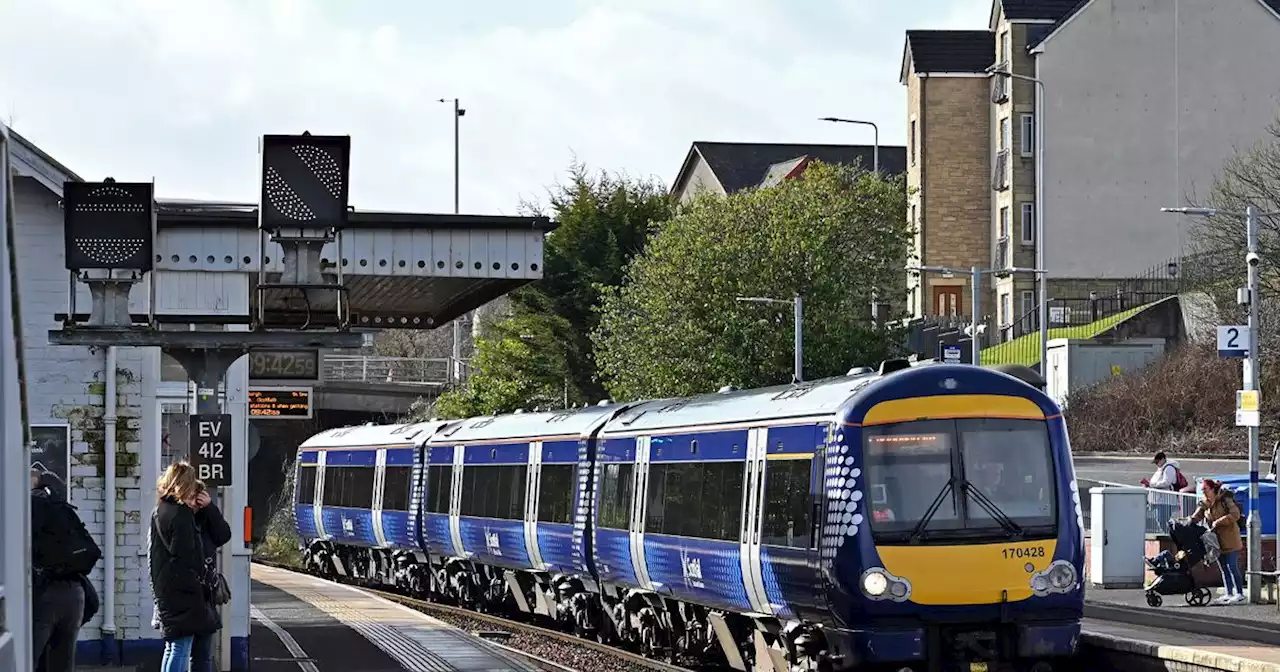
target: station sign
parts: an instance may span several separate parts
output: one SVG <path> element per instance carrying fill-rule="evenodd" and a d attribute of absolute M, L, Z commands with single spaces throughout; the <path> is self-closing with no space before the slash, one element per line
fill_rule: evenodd
<path fill-rule="evenodd" d="M 249 378 L 255 380 L 318 380 L 320 359 L 318 350 L 254 350 L 249 353 Z"/>
<path fill-rule="evenodd" d="M 189 461 L 196 468 L 198 477 L 207 487 L 226 487 L 232 485 L 232 441 L 231 436 L 232 416 L 228 414 L 194 414 L 190 416 L 189 429 L 190 448 Z"/>
<path fill-rule="evenodd" d="M 1241 390 L 1237 392 L 1236 415 L 1236 426 L 1256 427 L 1260 425 L 1260 395 L 1258 390 Z"/>
<path fill-rule="evenodd" d="M 1252 343 L 1252 335 L 1249 326 L 1233 325 L 1217 326 L 1217 348 L 1219 356 L 1229 358 L 1244 358 L 1248 356 Z"/>
<path fill-rule="evenodd" d="M 278 419 L 283 420 L 312 418 L 312 387 L 250 387 L 249 392 L 249 417 L 256 419 Z"/>
<path fill-rule="evenodd" d="M 963 355 L 963 350 L 961 346 L 957 345 L 947 345 L 943 347 L 943 362 L 949 364 L 958 364 L 962 363 Z"/>

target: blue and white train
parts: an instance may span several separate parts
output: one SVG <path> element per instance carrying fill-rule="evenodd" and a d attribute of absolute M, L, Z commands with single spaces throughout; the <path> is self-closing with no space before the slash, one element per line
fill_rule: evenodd
<path fill-rule="evenodd" d="M 1084 547 L 1081 511 L 1066 429 L 1059 407 L 1040 390 L 1012 375 L 982 367 L 894 360 L 841 377 L 763 389 L 563 410 L 389 426 L 362 426 L 324 431 L 301 444 L 296 467 L 296 521 L 310 571 L 399 587 L 415 595 L 492 611 L 513 610 L 550 616 L 582 636 L 629 645 L 655 657 L 692 656 L 741 670 L 996 669 L 992 661 L 1041 672 L 1072 658 L 1082 629 Z"/>

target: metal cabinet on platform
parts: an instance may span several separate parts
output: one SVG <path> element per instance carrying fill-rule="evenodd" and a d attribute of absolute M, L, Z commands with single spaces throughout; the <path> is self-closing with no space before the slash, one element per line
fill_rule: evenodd
<path fill-rule="evenodd" d="M 1091 502 L 1090 557 L 1089 577 L 1091 586 L 1102 588 L 1131 588 L 1143 586 L 1145 577 L 1145 559 L 1147 489 L 1133 487 L 1102 487 L 1090 489 Z"/>

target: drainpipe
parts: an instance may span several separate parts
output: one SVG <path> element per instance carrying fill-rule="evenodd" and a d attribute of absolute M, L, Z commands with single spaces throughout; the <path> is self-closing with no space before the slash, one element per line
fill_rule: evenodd
<path fill-rule="evenodd" d="M 116 539 L 115 530 L 116 508 L 116 470 L 117 382 L 117 347 L 109 346 L 106 351 L 104 407 L 104 454 L 105 470 L 103 539 L 104 543 L 104 572 L 102 602 L 103 621 L 101 628 L 101 640 L 104 661 L 110 663 L 116 662 L 117 645 L 115 616 L 116 584 L 115 570 L 116 560 Z"/>

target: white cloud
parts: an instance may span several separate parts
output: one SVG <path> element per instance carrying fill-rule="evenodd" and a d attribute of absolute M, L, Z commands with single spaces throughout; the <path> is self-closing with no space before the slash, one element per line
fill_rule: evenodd
<path fill-rule="evenodd" d="M 464 212 L 514 212 L 521 196 L 539 196 L 575 156 L 591 166 L 671 179 L 691 141 L 701 139 L 792 142 L 868 142 L 856 129 L 826 127 L 813 119 L 825 113 L 858 116 L 880 122 L 882 143 L 902 144 L 906 95 L 896 80 L 903 29 L 929 27 L 985 26 L 987 0 L 862 0 L 825 8 L 767 0 L 546 0 L 547 17 L 518 17 L 522 7 L 476 2 L 446 11 L 425 3 L 316 3 L 305 0 L 8 0 L 12 7 L 0 28 L 0 100 L 19 131 L 88 178 L 157 179 L 162 195 L 254 200 L 256 192 L 256 141 L 261 133 L 336 133 L 353 135 L 353 202 L 360 207 L 446 211 L 452 207 L 452 127 L 449 108 L 437 99 L 458 96 L 468 111 L 462 122 L 462 204 Z"/>

